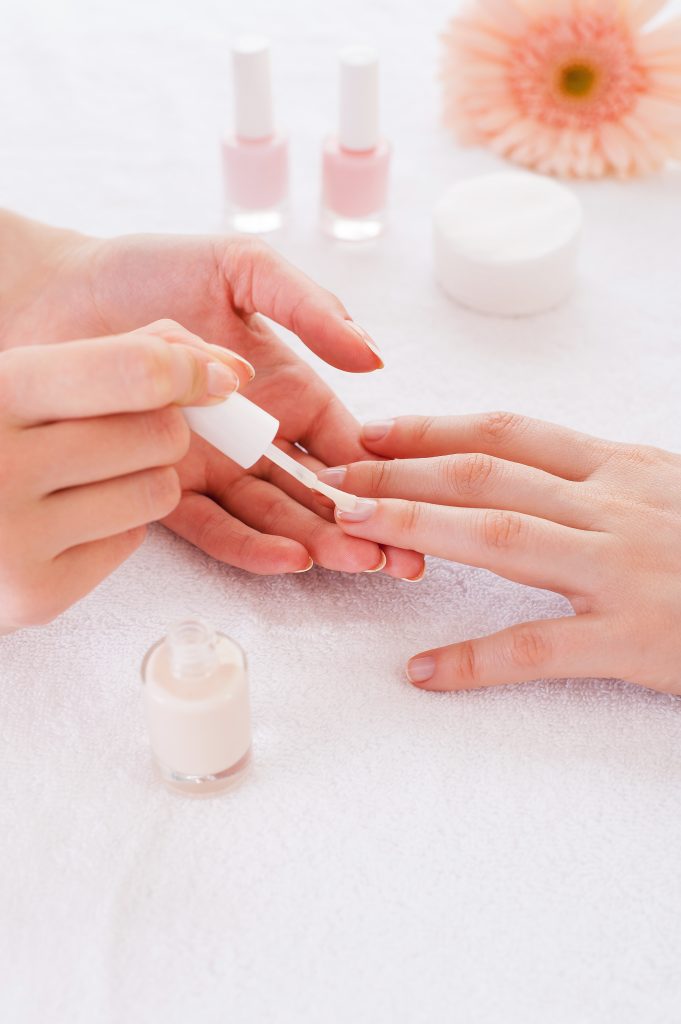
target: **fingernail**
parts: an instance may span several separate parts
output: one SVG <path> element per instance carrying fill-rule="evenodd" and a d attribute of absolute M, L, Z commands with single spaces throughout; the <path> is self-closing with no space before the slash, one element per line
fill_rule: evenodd
<path fill-rule="evenodd" d="M 238 387 L 239 382 L 237 376 L 233 370 L 221 363 L 212 362 L 207 364 L 206 368 L 207 388 L 207 394 L 211 396 L 220 397 L 226 397 L 234 392 Z"/>
<path fill-rule="evenodd" d="M 403 581 L 408 582 L 417 582 L 421 581 L 424 577 L 426 572 L 426 565 L 424 564 L 419 574 L 414 577 L 405 577 L 399 578 Z"/>
<path fill-rule="evenodd" d="M 319 480 L 329 485 L 337 488 L 341 488 L 347 472 L 347 466 L 339 466 L 341 467 L 325 468 L 316 473 Z"/>
<path fill-rule="evenodd" d="M 381 561 L 373 568 L 362 571 L 365 573 L 375 573 L 381 571 L 385 566 L 387 562 L 387 558 L 385 552 L 381 551 Z"/>
<path fill-rule="evenodd" d="M 378 441 L 385 437 L 394 425 L 395 420 L 386 420 L 384 421 L 374 421 L 364 424 L 362 428 L 362 434 L 365 439 L 369 441 Z"/>
<path fill-rule="evenodd" d="M 371 499 L 357 498 L 355 506 L 352 512 L 347 512 L 336 509 L 336 518 L 342 522 L 356 523 L 368 520 L 374 513 L 377 507 L 377 502 Z"/>
<path fill-rule="evenodd" d="M 313 568 L 314 564 L 312 557 L 310 557 L 307 565 L 301 569 L 295 570 L 293 574 L 305 573 L 309 571 Z"/>
<path fill-rule="evenodd" d="M 360 338 L 369 349 L 377 360 L 379 364 L 379 368 L 384 368 L 384 363 L 380 351 L 376 343 L 365 329 L 351 320 L 347 320 L 346 323 Z"/>
<path fill-rule="evenodd" d="M 250 362 L 232 350 L 218 345 L 207 343 L 209 348 L 213 350 L 220 360 L 235 361 L 242 365 L 249 377 L 249 381 L 253 380 L 256 374 L 254 367 Z"/>
<path fill-rule="evenodd" d="M 422 683 L 431 679 L 434 674 L 436 666 L 435 658 L 431 656 L 424 656 L 422 657 L 417 657 L 409 661 L 407 668 L 407 676 L 410 682 L 415 683 Z"/>

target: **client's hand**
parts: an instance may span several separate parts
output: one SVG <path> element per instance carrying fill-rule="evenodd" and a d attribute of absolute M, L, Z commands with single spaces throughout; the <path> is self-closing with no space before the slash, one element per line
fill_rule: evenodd
<path fill-rule="evenodd" d="M 659 449 L 605 441 L 509 413 L 435 419 L 410 417 L 365 426 L 362 441 L 380 456 L 400 460 L 359 463 L 320 474 L 325 481 L 371 499 L 360 502 L 355 513 L 337 513 L 337 520 L 348 535 L 401 546 L 488 569 L 511 580 L 564 594 L 573 606 L 576 616 L 516 625 L 497 634 L 422 653 L 408 663 L 409 680 L 427 689 L 454 690 L 551 677 L 618 677 L 666 692 L 681 692 L 681 457 Z"/>

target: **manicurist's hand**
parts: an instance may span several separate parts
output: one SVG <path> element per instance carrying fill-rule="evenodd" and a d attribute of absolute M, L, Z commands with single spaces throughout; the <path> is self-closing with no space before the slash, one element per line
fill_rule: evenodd
<path fill-rule="evenodd" d="M 13 256 L 4 276 L 0 250 L 0 345 L 118 333 L 162 317 L 170 317 L 207 341 L 226 346 L 250 360 L 258 375 L 241 391 L 281 420 L 280 445 L 315 470 L 324 466 L 368 457 L 357 422 L 319 377 L 272 330 L 260 313 L 295 332 L 312 351 L 330 364 L 352 372 L 367 372 L 383 366 L 374 344 L 364 330 L 352 321 L 340 301 L 262 243 L 239 237 L 128 236 L 109 240 L 93 239 L 39 225 L 7 214 L 0 216 L 0 235 L 15 234 L 5 248 Z M 256 573 L 300 572 L 315 563 L 331 569 L 352 572 L 381 570 L 393 576 L 411 578 L 422 572 L 423 556 L 344 535 L 334 522 L 332 514 L 316 504 L 310 493 L 264 459 L 252 470 L 244 471 L 199 438 L 193 438 L 187 455 L 178 467 L 182 493 L 178 506 L 163 520 L 174 531 L 219 560 Z M 9 301 L 3 302 L 2 283 L 14 274 Z M 17 264 L 29 268 L 20 275 L 14 269 Z"/>
<path fill-rule="evenodd" d="M 8 349 L 0 354 L 0 632 L 50 620 L 93 588 L 141 544 L 147 523 L 167 517 L 178 506 L 181 490 L 175 465 L 187 452 L 191 435 L 178 405 L 214 405 L 250 378 L 243 360 L 204 342 L 175 325 L 163 322 L 123 336 Z"/>
<path fill-rule="evenodd" d="M 337 513 L 337 520 L 348 535 L 414 548 L 422 552 L 489 569 L 505 578 L 563 594 L 571 603 L 576 616 L 521 624 L 493 635 L 418 654 L 408 663 L 411 682 L 430 690 L 456 690 L 549 677 L 618 677 L 671 693 L 681 693 L 681 456 L 661 450 L 605 441 L 520 416 L 498 413 L 435 419 L 409 417 L 365 426 L 363 442 L 379 456 L 397 461 L 362 462 L 321 474 L 326 481 L 365 498 L 353 514 Z"/>

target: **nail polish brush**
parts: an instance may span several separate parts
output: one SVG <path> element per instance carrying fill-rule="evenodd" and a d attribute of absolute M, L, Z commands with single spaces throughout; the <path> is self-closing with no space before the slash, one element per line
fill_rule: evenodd
<path fill-rule="evenodd" d="M 264 456 L 305 486 L 326 496 L 342 511 L 354 511 L 356 498 L 319 480 L 314 472 L 277 447 L 273 442 L 279 428 L 279 421 L 237 392 L 218 405 L 186 408 L 182 410 L 191 430 L 203 438 L 243 468 L 248 469 Z"/>

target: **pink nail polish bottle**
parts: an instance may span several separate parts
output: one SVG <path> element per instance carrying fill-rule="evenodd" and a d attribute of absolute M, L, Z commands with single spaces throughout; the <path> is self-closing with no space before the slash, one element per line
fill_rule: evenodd
<path fill-rule="evenodd" d="M 340 100 L 338 136 L 327 139 L 323 148 L 322 173 L 322 231 L 335 238 L 350 241 L 360 241 L 377 237 L 384 228 L 390 154 L 390 144 L 379 136 L 378 101 L 378 58 L 373 48 L 356 45 L 340 50 Z"/>
<path fill-rule="evenodd" d="M 260 36 L 243 36 L 238 39 L 232 49 L 234 104 L 234 135 L 224 140 L 222 148 L 225 184 L 230 224 L 235 231 L 250 233 L 262 233 L 275 230 L 282 225 L 288 191 L 288 140 L 275 131 L 271 79 L 270 48 L 267 40 Z"/>

